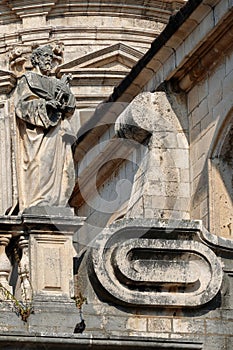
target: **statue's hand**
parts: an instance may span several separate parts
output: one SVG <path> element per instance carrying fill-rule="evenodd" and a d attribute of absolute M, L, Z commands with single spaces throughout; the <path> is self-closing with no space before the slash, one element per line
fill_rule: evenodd
<path fill-rule="evenodd" d="M 59 81 L 56 86 L 55 93 L 55 99 L 60 102 L 63 107 L 63 109 L 69 98 L 70 92 L 69 86 L 64 83 L 65 82 Z"/>
<path fill-rule="evenodd" d="M 57 110 L 61 108 L 61 103 L 59 101 L 55 100 L 50 100 L 46 102 L 46 106 L 55 110 Z"/>
<path fill-rule="evenodd" d="M 69 95 L 70 93 L 70 89 L 68 85 L 64 82 L 60 80 L 60 81 L 57 82 L 56 87 L 56 93 L 60 93 L 61 92 L 63 94 Z"/>

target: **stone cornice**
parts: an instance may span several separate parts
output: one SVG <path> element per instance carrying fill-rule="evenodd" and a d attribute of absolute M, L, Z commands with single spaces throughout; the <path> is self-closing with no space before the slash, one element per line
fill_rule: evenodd
<path fill-rule="evenodd" d="M 177 68 L 174 72 L 172 79 L 172 83 L 175 83 L 177 87 L 184 91 L 189 91 L 196 83 L 204 78 L 206 74 L 212 70 L 216 65 L 232 47 L 233 43 L 232 41 L 233 33 L 233 19 L 232 12 L 229 12 L 216 29 L 211 34 L 198 48 L 193 55 L 190 55 L 184 64 Z"/>
<path fill-rule="evenodd" d="M 1 7 L 0 20 L 0 24 L 5 24 L 17 21 L 21 21 L 19 15 L 18 17 L 16 13 L 13 12 L 10 2 L 5 0 L 1 2 Z"/>
<path fill-rule="evenodd" d="M 159 0 L 153 0 L 149 2 L 145 0 L 138 2 L 133 2 L 128 0 L 123 3 L 118 1 L 112 2 L 110 7 L 108 0 L 91 2 L 87 1 L 82 2 L 78 1 L 67 2 L 66 0 L 49 0 L 45 1 L 39 0 L 26 0 L 22 1 L 18 0 L 10 1 L 2 0 L 1 5 L 0 21 L 4 22 L 6 20 L 12 23 L 15 19 L 19 20 L 23 20 L 27 17 L 42 16 L 50 18 L 66 15 L 71 16 L 83 15 L 128 17 L 138 18 L 142 19 L 143 18 L 153 20 L 158 20 L 165 23 L 168 21 L 169 16 L 179 9 L 183 5 L 184 1 L 182 0 L 169 1 Z"/>
<path fill-rule="evenodd" d="M 14 1 L 4 1 L 11 12 L 19 18 L 22 18 L 30 16 L 47 15 L 48 13 L 51 9 L 56 4 L 57 0 L 51 0 L 47 1 L 35 0 L 33 2 L 30 0 L 24 0 L 23 2 L 20 0 L 16 0 Z M 0 14 L 0 18 L 1 20 L 1 16 Z"/>
<path fill-rule="evenodd" d="M 85 68 L 96 67 L 97 62 L 100 68 L 101 67 L 100 63 L 106 58 L 107 58 L 109 62 L 109 58 L 116 56 L 124 57 L 130 59 L 133 64 L 136 64 L 137 60 L 138 60 L 142 57 L 143 53 L 128 46 L 122 43 L 117 43 L 117 44 L 105 47 L 104 49 L 101 49 L 97 51 L 92 52 L 86 55 L 65 63 L 61 65 L 57 68 L 58 76 L 60 70 L 68 69 L 72 69 L 74 67 Z"/>
<path fill-rule="evenodd" d="M 88 350 L 90 347 L 94 350 L 103 349 L 109 350 L 113 348 L 118 349 L 130 350 L 137 349 L 143 349 L 148 348 L 152 349 L 181 350 L 201 350 L 203 347 L 202 342 L 193 340 L 167 339 L 158 339 L 146 337 L 119 337 L 115 336 L 110 338 L 106 338 L 101 336 L 96 337 L 92 336 L 85 336 L 78 334 L 71 337 L 65 333 L 60 335 L 48 334 L 41 336 L 36 333 L 26 334 L 16 335 L 7 333 L 9 334 L 0 334 L 0 342 L 1 346 L 7 345 L 16 346 L 26 344 L 32 347 L 36 344 L 41 344 L 41 346 L 48 346 L 52 350 L 56 350 L 62 345 L 62 349 Z"/>
<path fill-rule="evenodd" d="M 74 71 L 72 71 L 72 85 L 83 86 L 81 85 L 88 86 L 94 86 L 98 85 L 105 86 L 105 85 L 110 86 L 114 86 L 120 83 L 125 76 L 127 72 L 127 70 L 122 70 L 113 71 L 109 69 L 94 68 L 96 69 L 90 68 L 92 69 L 77 69 Z M 70 72 L 70 70 L 63 70 L 61 71 L 64 75 L 65 74 Z"/>
<path fill-rule="evenodd" d="M 140 18 L 140 19 L 144 18 L 152 20 L 158 20 L 165 23 L 168 21 L 169 16 L 177 10 L 183 5 L 184 1 L 181 0 L 175 1 L 153 0 L 149 2 L 145 0 L 141 1 L 133 1 L 125 0 L 124 3 L 116 1 L 111 1 L 111 5 L 109 5 L 109 1 L 105 0 L 92 2 L 84 2 L 74 1 L 71 3 L 67 3 L 67 1 L 63 0 L 53 7 L 48 15 L 50 17 L 58 16 L 62 14 L 77 15 L 89 15 L 108 16 L 127 17 Z"/>
<path fill-rule="evenodd" d="M 80 43 L 98 39 L 96 36 L 98 32 L 100 42 L 105 37 L 109 42 L 109 35 L 112 34 L 115 42 L 123 41 L 124 43 L 126 37 L 130 41 L 143 44 L 144 46 L 149 47 L 149 43 L 159 34 L 159 30 L 148 30 L 140 27 L 136 28 L 107 27 L 98 28 L 94 27 L 74 26 L 65 27 L 45 25 L 40 27 L 20 29 L 13 33 L 5 33 L 3 29 L 0 35 L 0 53 L 5 53 L 9 47 L 15 44 L 24 44 L 31 43 L 38 41 L 42 44 L 46 43 L 49 39 L 61 40 L 65 43 L 71 40 L 77 45 Z"/>

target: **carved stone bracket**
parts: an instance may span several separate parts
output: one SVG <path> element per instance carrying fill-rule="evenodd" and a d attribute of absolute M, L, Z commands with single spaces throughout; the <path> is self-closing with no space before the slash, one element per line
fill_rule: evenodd
<path fill-rule="evenodd" d="M 152 307 L 197 307 L 207 303 L 215 297 L 220 289 L 222 281 L 222 268 L 220 260 L 208 246 L 201 241 L 200 234 L 201 229 L 199 222 L 185 221 L 177 222 L 177 226 L 169 225 L 169 222 L 152 220 L 140 220 L 123 220 L 107 229 L 96 241 L 96 247 L 92 249 L 90 274 L 94 273 L 102 288 L 107 291 L 107 295 L 117 303 L 133 306 Z"/>

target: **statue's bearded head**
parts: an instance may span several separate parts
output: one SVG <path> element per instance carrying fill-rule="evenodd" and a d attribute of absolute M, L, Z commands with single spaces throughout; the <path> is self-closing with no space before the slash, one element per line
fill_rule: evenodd
<path fill-rule="evenodd" d="M 31 58 L 32 65 L 35 67 L 38 66 L 42 74 L 47 75 L 49 75 L 51 71 L 52 67 L 53 54 L 52 47 L 48 45 L 45 46 L 36 48 L 32 53 Z"/>

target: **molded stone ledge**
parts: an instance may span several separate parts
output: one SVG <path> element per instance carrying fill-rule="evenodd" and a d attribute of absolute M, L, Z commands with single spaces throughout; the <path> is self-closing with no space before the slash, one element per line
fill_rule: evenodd
<path fill-rule="evenodd" d="M 29 210 L 21 215 L 15 216 L 8 216 L 6 215 L 0 216 L 0 233 L 11 233 L 14 238 L 26 232 L 28 235 L 28 229 L 30 233 L 34 230 L 34 232 L 44 233 L 48 233 L 52 231 L 60 231 L 62 235 L 68 232 L 72 233 L 80 228 L 84 224 L 85 218 L 81 217 L 75 216 L 71 208 L 55 208 L 37 207 L 36 209 L 31 211 Z"/>
<path fill-rule="evenodd" d="M 97 238 L 95 248 L 92 248 L 90 274 L 94 274 L 99 283 L 99 287 L 107 292 L 105 297 L 112 299 L 117 304 L 122 304 L 131 306 L 152 307 L 196 307 L 206 304 L 216 296 L 221 287 L 223 274 L 220 260 L 208 246 L 202 242 L 200 235 L 200 222 L 179 221 L 169 226 L 169 221 L 145 220 L 121 220 L 116 226 L 112 225 Z"/>
<path fill-rule="evenodd" d="M 233 252 L 233 240 L 211 234 L 208 230 L 203 227 L 203 229 L 201 232 L 201 236 L 204 242 L 214 249 L 219 249 L 219 248 L 224 251 L 229 251 Z"/>
<path fill-rule="evenodd" d="M 6 234 L 11 233 L 13 237 L 14 236 L 17 236 L 22 234 L 23 233 L 22 224 L 22 217 L 20 216 L 12 216 L 2 215 L 4 216 L 0 216 L 0 233 L 2 234 Z"/>
<path fill-rule="evenodd" d="M 21 349 L 24 344 L 28 347 L 38 350 L 45 346 L 52 350 L 57 350 L 58 348 L 65 349 L 91 349 L 95 350 L 104 349 L 116 349 L 120 348 L 125 350 L 134 349 L 151 349 L 182 350 L 202 350 L 202 343 L 197 341 L 187 340 L 189 341 L 179 340 L 162 339 L 158 340 L 150 338 L 134 337 L 117 337 L 107 338 L 98 336 L 98 338 L 78 335 L 71 338 L 69 334 L 50 334 L 43 334 L 39 335 L 37 331 L 35 334 L 25 335 L 8 335 L 0 335 L 0 343 L 1 349 L 8 349 L 9 345 L 14 346 L 14 350 Z"/>
<path fill-rule="evenodd" d="M 25 210 L 22 215 L 22 220 L 24 227 L 30 230 L 30 233 L 38 233 L 40 234 L 53 232 L 65 234 L 66 232 L 74 234 L 74 231 L 79 229 L 84 223 L 85 217 L 79 217 L 75 216 L 72 208 L 66 207 L 53 207 L 45 206 L 43 207 L 32 207 Z"/>

